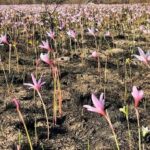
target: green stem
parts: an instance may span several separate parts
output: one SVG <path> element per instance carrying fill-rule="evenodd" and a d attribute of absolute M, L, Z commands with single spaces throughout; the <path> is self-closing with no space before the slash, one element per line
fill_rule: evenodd
<path fill-rule="evenodd" d="M 141 150 L 141 137 L 140 126 L 139 117 L 139 113 L 137 108 L 135 108 L 136 115 L 137 119 L 138 130 L 139 144 L 139 150 Z"/>
<path fill-rule="evenodd" d="M 49 124 L 47 112 L 46 107 L 43 100 L 41 95 L 39 91 L 37 91 L 38 94 L 42 103 L 45 115 L 47 123 L 47 138 L 49 141 L 49 135 L 50 133 L 49 128 Z"/>
<path fill-rule="evenodd" d="M 99 55 L 97 60 L 98 62 L 98 72 L 100 72 L 100 62 Z"/>
<path fill-rule="evenodd" d="M 128 129 L 128 138 L 129 142 L 128 140 L 129 144 L 129 149 L 131 150 L 131 135 L 129 123 L 129 119 L 127 115 L 126 116 L 127 123 Z"/>
<path fill-rule="evenodd" d="M 2 62 L 0 60 L 1 65 L 4 75 L 5 79 L 8 92 L 9 95 L 10 89 L 7 78 L 5 70 Z"/>
<path fill-rule="evenodd" d="M 59 115 L 62 116 L 62 95 L 61 86 L 59 78 L 59 75 L 57 81 L 58 86 L 58 90 L 59 98 Z"/>
<path fill-rule="evenodd" d="M 15 46 L 16 55 L 17 67 L 17 71 L 19 74 L 19 62 L 18 64 L 19 60 L 19 56 L 17 48 Z"/>
<path fill-rule="evenodd" d="M 11 62 L 11 43 L 9 46 L 9 74 L 10 74 Z"/>
<path fill-rule="evenodd" d="M 117 136 L 114 129 L 109 116 L 107 112 L 106 111 L 107 115 L 106 113 L 105 117 L 111 129 L 115 139 L 117 150 L 120 150 L 119 144 L 117 138 Z"/>
<path fill-rule="evenodd" d="M 56 124 L 56 120 L 57 112 L 57 106 L 56 93 L 56 85 L 57 87 L 56 83 L 57 85 L 56 80 L 56 76 L 54 74 L 54 93 L 53 97 L 54 95 L 53 100 L 53 114 L 54 112 L 53 116 L 54 120 L 54 124 Z"/>
<path fill-rule="evenodd" d="M 19 129 L 18 139 L 18 143 L 20 147 L 21 145 L 21 133 Z"/>
<path fill-rule="evenodd" d="M 35 132 L 34 130 L 35 134 L 35 142 L 37 145 L 38 141 L 38 136 L 37 129 L 37 125 L 36 116 L 35 118 L 34 128 Z"/>
<path fill-rule="evenodd" d="M 30 150 L 34 150 L 33 149 L 30 137 L 26 126 L 25 122 L 21 113 L 19 109 L 17 109 L 17 111 L 22 122 L 27 136 L 28 141 L 30 146 Z"/>

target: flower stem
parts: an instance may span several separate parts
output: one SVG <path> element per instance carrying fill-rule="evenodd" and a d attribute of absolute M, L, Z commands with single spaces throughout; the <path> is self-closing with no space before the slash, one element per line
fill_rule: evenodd
<path fill-rule="evenodd" d="M 98 62 L 98 72 L 100 72 L 100 60 L 99 56 L 97 60 Z"/>
<path fill-rule="evenodd" d="M 11 51 L 12 47 L 10 43 L 9 48 L 9 73 L 10 75 L 11 65 Z"/>
<path fill-rule="evenodd" d="M 4 74 L 6 84 L 8 93 L 9 95 L 10 89 L 7 78 L 5 70 L 2 62 L 0 61 L 1 66 Z"/>
<path fill-rule="evenodd" d="M 62 94 L 60 80 L 58 75 L 57 83 L 58 85 L 57 84 L 58 88 L 58 94 L 59 96 L 58 95 L 59 103 L 59 115 L 62 116 Z"/>
<path fill-rule="evenodd" d="M 57 92 L 56 94 L 57 88 L 56 90 L 57 86 L 56 76 L 54 76 L 54 88 L 53 101 L 53 114 L 54 124 L 56 124 L 57 116 L 57 101 L 56 96 Z"/>
<path fill-rule="evenodd" d="M 117 136 L 114 129 L 109 116 L 107 111 L 105 117 L 111 129 L 115 139 L 117 150 L 120 150 L 119 144 L 117 138 Z"/>
<path fill-rule="evenodd" d="M 127 123 L 128 129 L 128 136 L 129 148 L 131 150 L 131 135 L 129 123 L 129 119 L 127 115 L 126 116 Z"/>
<path fill-rule="evenodd" d="M 137 119 L 138 131 L 139 145 L 139 150 L 141 150 L 141 137 L 140 126 L 139 117 L 139 113 L 137 108 L 135 108 L 136 115 Z"/>
<path fill-rule="evenodd" d="M 34 150 L 33 149 L 30 137 L 26 126 L 25 122 L 21 113 L 19 109 L 17 109 L 17 111 L 22 122 L 27 136 L 28 141 L 30 146 L 30 150 Z"/>
<path fill-rule="evenodd" d="M 43 100 L 40 92 L 38 90 L 37 92 L 38 94 L 42 103 L 45 115 L 47 123 L 47 138 L 49 141 L 49 135 L 50 133 L 49 128 L 49 124 L 47 112 L 46 107 Z"/>

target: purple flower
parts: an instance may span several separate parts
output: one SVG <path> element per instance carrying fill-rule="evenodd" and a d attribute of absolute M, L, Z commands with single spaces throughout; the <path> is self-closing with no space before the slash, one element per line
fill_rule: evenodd
<path fill-rule="evenodd" d="M 47 33 L 47 34 L 50 38 L 54 40 L 55 36 L 55 32 L 51 30 L 48 32 Z"/>
<path fill-rule="evenodd" d="M 50 48 L 48 40 L 44 41 L 42 41 L 42 43 L 43 44 L 39 45 L 40 48 L 45 49 L 48 51 L 52 51 L 52 49 Z"/>
<path fill-rule="evenodd" d="M 31 87 L 28 89 L 35 89 L 33 90 L 39 91 L 41 89 L 42 85 L 46 84 L 44 83 L 46 82 L 42 82 L 41 79 L 43 77 L 40 77 L 40 78 L 37 82 L 36 79 L 32 73 L 31 75 L 33 84 L 29 83 L 24 83 L 24 85 Z"/>
<path fill-rule="evenodd" d="M 111 35 L 110 31 L 107 31 L 104 35 L 104 37 L 111 37 Z"/>
<path fill-rule="evenodd" d="M 5 35 L 1 35 L 0 39 L 0 43 L 7 44 L 9 45 L 7 38 L 7 37 L 6 33 Z"/>
<path fill-rule="evenodd" d="M 90 56 L 90 57 L 97 58 L 98 57 L 98 53 L 95 51 L 93 51 L 91 55 Z"/>
<path fill-rule="evenodd" d="M 145 54 L 143 50 L 139 47 L 138 46 L 138 50 L 140 55 L 132 55 L 134 56 L 139 60 L 148 65 L 148 63 L 150 60 L 150 51 L 149 51 Z"/>
<path fill-rule="evenodd" d="M 49 53 L 44 53 L 46 54 L 41 53 L 40 55 L 40 59 L 44 62 L 51 66 L 52 64 L 53 66 L 53 61 L 49 59 Z"/>
<path fill-rule="evenodd" d="M 139 103 L 142 99 L 144 95 L 144 94 L 143 90 L 138 90 L 136 86 L 133 86 L 132 91 L 132 93 L 131 93 L 134 99 L 134 103 L 135 107 L 138 107 Z"/>
<path fill-rule="evenodd" d="M 89 35 L 90 34 L 94 36 L 95 36 L 95 31 L 93 27 L 92 28 L 88 28 Z"/>
<path fill-rule="evenodd" d="M 89 105 L 85 105 L 82 107 L 87 108 L 88 111 L 94 112 L 98 113 L 103 116 L 106 116 L 106 113 L 104 107 L 105 101 L 103 97 L 104 95 L 102 92 L 100 96 L 98 100 L 97 97 L 93 94 L 92 93 L 91 97 L 94 107 L 93 107 Z"/>
<path fill-rule="evenodd" d="M 72 38 L 76 40 L 76 36 L 77 36 L 76 32 L 73 30 L 69 30 L 68 29 L 67 34 L 70 38 Z"/>

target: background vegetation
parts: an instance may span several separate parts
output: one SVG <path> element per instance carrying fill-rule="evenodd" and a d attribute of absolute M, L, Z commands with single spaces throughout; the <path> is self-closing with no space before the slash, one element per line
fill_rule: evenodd
<path fill-rule="evenodd" d="M 86 3 L 90 2 L 97 3 L 107 3 L 105 4 L 111 3 L 109 4 L 113 3 L 115 4 L 116 3 L 143 3 L 148 2 L 146 3 L 150 2 L 150 0 L 0 0 L 0 4 L 27 4 L 42 3 Z"/>

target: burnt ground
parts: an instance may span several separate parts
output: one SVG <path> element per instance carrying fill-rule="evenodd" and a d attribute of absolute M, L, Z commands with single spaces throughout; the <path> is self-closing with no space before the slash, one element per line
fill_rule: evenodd
<path fill-rule="evenodd" d="M 63 99 L 63 103 L 62 107 L 63 113 L 62 117 L 58 117 L 56 126 L 53 123 L 53 113 L 52 109 L 53 89 L 53 82 L 47 65 L 42 63 L 39 66 L 37 71 L 39 75 L 43 72 L 43 78 L 46 82 L 41 91 L 45 103 L 47 107 L 49 117 L 50 129 L 50 140 L 47 140 L 46 125 L 44 114 L 38 95 L 36 93 L 34 99 L 34 92 L 23 85 L 24 82 L 31 82 L 30 72 L 35 72 L 35 55 L 34 51 L 30 50 L 28 52 L 18 48 L 19 60 L 19 72 L 17 71 L 16 64 L 16 58 L 15 51 L 12 51 L 11 73 L 8 72 L 8 56 L 9 52 L 7 47 L 1 47 L 1 56 L 10 89 L 8 94 L 4 74 L 2 68 L 0 68 L 0 134 L 0 150 L 15 150 L 18 143 L 18 135 L 20 130 L 22 136 L 21 141 L 21 150 L 28 150 L 29 148 L 25 132 L 22 124 L 19 119 L 15 106 L 12 104 L 11 99 L 15 96 L 20 100 L 21 110 L 31 137 L 35 150 L 47 150 L 84 150 L 88 149 L 95 150 L 111 150 L 116 149 L 114 140 L 111 132 L 105 119 L 94 113 L 89 112 L 83 108 L 83 104 L 92 104 L 91 99 L 91 93 L 94 92 L 98 97 L 101 92 L 105 92 L 105 106 L 110 116 L 119 140 L 121 150 L 125 150 L 129 149 L 128 144 L 127 124 L 124 115 L 118 110 L 126 104 L 129 104 L 129 117 L 132 139 L 132 149 L 138 149 L 138 140 L 137 123 L 131 93 L 132 86 L 135 85 L 143 89 L 145 93 L 144 98 L 139 107 L 141 126 L 146 126 L 150 127 L 150 105 L 149 101 L 150 95 L 150 78 L 149 69 L 135 60 L 130 54 L 137 53 L 137 47 L 141 47 L 145 51 L 149 49 L 150 45 L 149 37 L 142 38 L 140 37 L 133 42 L 132 40 L 116 36 L 108 47 L 105 43 L 101 45 L 100 52 L 100 72 L 97 71 L 97 62 L 94 58 L 89 58 L 90 50 L 94 50 L 94 48 L 90 48 L 87 42 L 87 47 L 77 49 L 73 55 L 73 57 L 66 61 L 59 62 L 61 86 L 62 86 Z M 142 142 L 146 150 L 150 149 L 150 134 L 145 137 Z M 38 139 L 36 143 L 35 135 L 35 120 L 36 122 L 37 135 Z M 125 60 L 129 57 L 129 63 Z M 81 57 L 83 50 L 85 54 Z M 127 90 L 125 95 L 125 85 Z M 70 57 L 69 53 L 66 57 Z"/>

